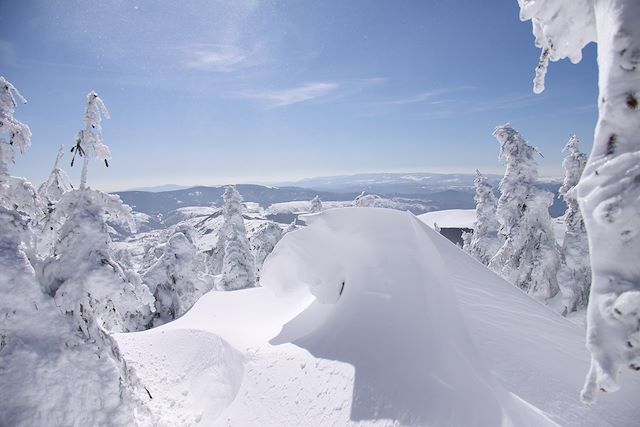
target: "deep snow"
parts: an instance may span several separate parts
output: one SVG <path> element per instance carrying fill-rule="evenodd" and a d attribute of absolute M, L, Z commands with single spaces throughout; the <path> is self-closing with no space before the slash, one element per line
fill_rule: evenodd
<path fill-rule="evenodd" d="M 632 425 L 640 416 L 637 400 L 640 381 L 626 376 L 622 392 L 603 396 L 594 408 L 581 404 L 578 394 L 589 359 L 582 329 L 546 308 L 494 274 L 410 214 L 386 209 L 349 208 L 331 210 L 308 217 L 309 226 L 285 235 L 263 266 L 262 287 L 234 292 L 212 292 L 204 295 L 184 317 L 154 330 L 116 336 L 124 354 L 154 397 L 165 424 L 238 425 L 539 425 L 552 424 L 539 411 L 561 425 L 617 426 Z"/>

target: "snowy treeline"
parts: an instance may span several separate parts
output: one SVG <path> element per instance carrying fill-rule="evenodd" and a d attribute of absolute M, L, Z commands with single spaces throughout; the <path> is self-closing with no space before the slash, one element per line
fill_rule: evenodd
<path fill-rule="evenodd" d="M 153 309 L 152 299 L 145 287 L 135 287 L 111 257 L 104 216 L 107 210 L 124 221 L 131 212 L 117 198 L 88 188 L 63 192 L 63 180 L 51 180 L 43 185 L 42 200 L 26 180 L 8 176 L 8 164 L 14 161 L 14 148 L 22 152 L 30 145 L 30 129 L 13 117 L 16 105 L 14 94 L 23 100 L 9 82 L 0 77 L 2 85 L 0 100 L 1 131 L 9 135 L 9 141 L 0 141 L 2 157 L 2 205 L 0 209 L 0 284 L 2 295 L 0 306 L 0 362 L 4 384 L 23 384 L 25 387 L 13 387 L 0 397 L 0 411 L 7 424 L 129 424 L 150 416 L 144 404 L 149 398 L 133 371 L 128 368 L 108 330 L 136 330 L 145 324 L 145 315 Z M 33 231 L 42 227 L 44 206 L 57 219 L 52 222 L 61 224 L 51 255 L 47 254 L 44 260 L 38 252 Z M 59 419 L 51 420 L 41 408 L 55 406 L 64 407 L 66 399 L 73 399 L 76 403 L 69 411 L 57 412 Z"/>
<path fill-rule="evenodd" d="M 136 226 L 132 211 L 119 197 L 88 187 L 88 170 L 92 159 L 99 159 L 108 167 L 111 154 L 102 137 L 102 119 L 110 117 L 102 99 L 93 91 L 87 95 L 83 119 L 83 128 L 76 137 L 71 165 L 80 157 L 82 161 L 81 183 L 76 189 L 60 166 L 65 151 L 60 147 L 50 174 L 36 191 L 27 180 L 9 175 L 9 168 L 18 153 L 22 153 L 31 145 L 29 128 L 14 117 L 17 101 L 27 102 L 9 82 L 0 76 L 0 131 L 5 137 L 0 142 L 0 301 L 0 364 L 3 383 L 23 384 L 24 387 L 0 388 L 0 414 L 8 424 L 112 425 L 155 424 L 146 404 L 152 397 L 121 355 L 112 333 L 138 331 L 168 322 L 181 316 L 218 283 L 219 290 L 239 289 L 256 285 L 256 271 L 283 235 L 282 227 L 266 221 L 251 233 L 251 244 L 244 226 L 242 198 L 232 185 L 226 189 L 218 243 L 211 258 L 195 246 L 196 229 L 178 223 L 164 244 L 152 244 L 137 264 L 126 249 L 115 250 L 112 238 L 117 229 L 135 233 Z M 43 407 L 64 406 L 63 399 L 73 399 L 78 404 L 65 413 L 58 411 L 58 419 L 43 419 L 47 414 Z"/>
<path fill-rule="evenodd" d="M 537 176 L 536 149 L 528 144 L 518 132 L 508 124 L 496 128 L 494 135 L 500 144 L 500 158 L 506 165 L 505 174 L 499 185 L 500 198 L 496 201 L 493 189 L 479 172 L 475 182 L 476 221 L 472 233 L 464 233 L 463 238 L 463 249 L 503 277 L 529 294 L 554 305 L 560 305 L 559 310 L 566 314 L 586 306 L 590 284 L 589 251 L 580 210 L 576 198 L 576 187 L 587 158 L 579 150 L 577 137 L 572 136 L 564 149 L 570 151 L 563 163 L 565 178 L 559 193 L 568 205 L 564 217 L 567 228 L 563 244 L 560 248 L 555 240 L 549 210 L 553 195 L 535 186 Z"/>
<path fill-rule="evenodd" d="M 598 43 L 599 89 L 599 118 L 596 126 L 594 146 L 578 185 L 578 199 L 589 240 L 592 277 L 587 320 L 587 343 L 592 355 L 592 362 L 582 394 L 584 401 L 594 401 L 596 390 L 613 391 L 619 389 L 618 376 L 624 367 L 640 371 L 640 265 L 638 258 L 640 247 L 640 118 L 638 113 L 640 46 L 640 3 L 635 0 L 578 0 L 569 2 L 560 0 L 519 0 L 522 20 L 531 20 L 536 43 L 541 49 L 541 59 L 536 71 L 534 91 L 538 93 L 544 90 L 544 78 L 548 62 L 569 58 L 573 63 L 581 61 L 583 47 L 592 42 Z"/>

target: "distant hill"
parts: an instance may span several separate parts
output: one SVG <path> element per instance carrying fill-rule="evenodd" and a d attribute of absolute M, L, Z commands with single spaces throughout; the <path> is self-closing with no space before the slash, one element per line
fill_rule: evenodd
<path fill-rule="evenodd" d="M 372 194 L 377 194 L 389 199 L 396 198 L 421 201 L 424 205 L 419 213 L 435 210 L 454 209 L 471 209 L 475 207 L 474 199 L 473 174 L 440 174 L 415 173 L 411 174 L 365 174 L 307 179 L 298 182 L 299 185 L 268 186 L 249 184 L 235 185 L 245 201 L 256 203 L 265 208 L 275 203 L 310 200 L 317 195 L 324 201 L 350 201 L 363 191 Z M 151 191 L 127 191 L 115 192 L 136 211 L 149 215 L 156 220 L 163 222 L 163 218 L 181 207 L 194 206 L 221 206 L 225 186 L 202 186 L 166 191 L 157 191 L 164 186 L 160 186 Z M 565 203 L 556 197 L 550 211 L 553 217 L 561 216 L 565 210 Z M 561 183 L 550 180 L 540 181 L 540 186 L 556 194 Z M 489 175 L 489 180 L 496 190 L 500 177 L 495 175 Z"/>

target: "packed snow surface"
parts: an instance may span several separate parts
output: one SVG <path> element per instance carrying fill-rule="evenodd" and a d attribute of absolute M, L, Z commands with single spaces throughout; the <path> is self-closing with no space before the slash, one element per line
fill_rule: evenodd
<path fill-rule="evenodd" d="M 263 265 L 262 287 L 232 292 L 209 292 L 183 317 L 153 330 L 116 336 L 125 356 L 136 369 L 160 411 L 165 425 L 239 425 L 243 426 L 322 425 L 353 425 L 542 426 L 546 425 L 615 426 L 633 425 L 640 416 L 637 398 L 640 392 L 640 382 L 626 376 L 622 392 L 604 396 L 595 407 L 583 406 L 578 395 L 590 358 L 584 346 L 584 330 L 559 316 L 509 284 L 408 213 L 385 209 L 350 208 L 329 210 L 306 218 L 309 226 L 285 235 Z"/>
<path fill-rule="evenodd" d="M 419 215 L 418 218 L 427 225 L 432 228 L 434 228 L 434 224 L 441 228 L 468 228 L 472 229 L 473 225 L 476 220 L 476 213 L 475 209 L 452 209 L 448 210 L 444 210 L 434 211 Z"/>

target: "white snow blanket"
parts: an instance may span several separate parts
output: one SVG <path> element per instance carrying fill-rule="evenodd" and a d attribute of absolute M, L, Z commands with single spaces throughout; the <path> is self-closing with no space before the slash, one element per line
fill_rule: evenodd
<path fill-rule="evenodd" d="M 476 213 L 475 209 L 450 209 L 448 210 L 442 210 L 429 212 L 424 214 L 418 215 L 419 219 L 431 228 L 434 228 L 434 224 L 441 228 L 468 228 L 473 229 L 476 218 Z"/>
<path fill-rule="evenodd" d="M 640 415 L 637 399 L 640 392 L 640 382 L 627 377 L 622 392 L 604 396 L 595 407 L 587 407 L 579 401 L 579 392 L 589 361 L 583 330 L 546 308 L 494 274 L 409 213 L 377 208 L 347 208 L 326 211 L 306 218 L 310 226 L 286 234 L 263 265 L 262 287 L 232 292 L 212 292 L 204 295 L 184 317 L 154 330 L 116 336 L 126 356 L 153 396 L 153 404 L 166 425 L 315 426 L 338 425 L 539 426 L 549 425 L 612 426 L 633 425 Z"/>

